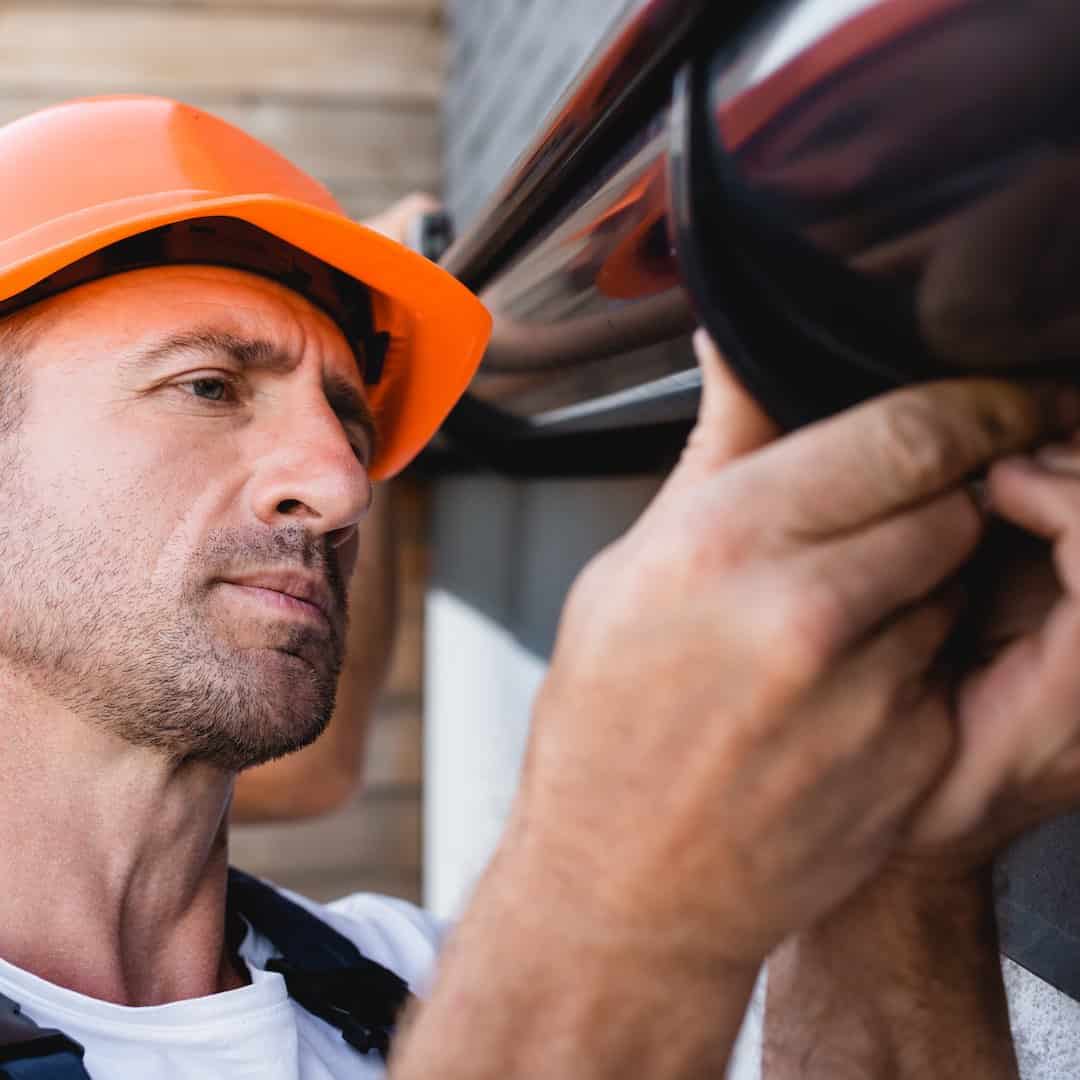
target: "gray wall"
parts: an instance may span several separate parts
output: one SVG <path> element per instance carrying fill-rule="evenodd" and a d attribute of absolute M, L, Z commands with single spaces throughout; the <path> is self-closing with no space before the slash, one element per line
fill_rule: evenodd
<path fill-rule="evenodd" d="M 519 481 L 493 476 L 468 476 L 445 480 L 437 486 L 432 505 L 432 568 L 425 614 L 424 898 L 426 905 L 444 917 L 456 914 L 498 840 L 514 795 L 533 697 L 545 673 L 564 596 L 576 574 L 593 553 L 623 532 L 655 493 L 659 477 L 632 477 L 623 479 Z"/>

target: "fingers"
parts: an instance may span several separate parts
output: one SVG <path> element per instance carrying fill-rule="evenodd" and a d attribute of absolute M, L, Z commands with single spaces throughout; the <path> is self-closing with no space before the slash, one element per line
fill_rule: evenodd
<path fill-rule="evenodd" d="M 1060 581 L 1074 595 L 1080 594 L 1080 443 L 1047 447 L 1031 458 L 1011 458 L 996 465 L 987 476 L 987 489 L 992 508 L 1004 519 L 1054 543 L 1055 564 Z"/>
<path fill-rule="evenodd" d="M 1080 605 L 1076 604 L 1080 593 L 1080 443 L 1047 446 L 1031 458 L 1015 458 L 998 464 L 988 475 L 988 490 L 993 508 L 1005 519 L 1053 542 L 1056 574 L 1067 593 L 1053 607 L 1041 628 L 1019 643 L 985 674 L 984 682 L 997 681 L 999 696 L 1005 688 L 1026 720 L 1022 731 L 1012 737 L 1022 744 L 1009 754 L 1014 768 L 1038 769 L 1076 738 L 1080 714 Z M 983 710 L 989 710 L 983 689 Z"/>
<path fill-rule="evenodd" d="M 871 636 L 834 670 L 825 689 L 827 725 L 818 735 L 819 742 L 829 740 L 826 750 L 807 746 L 806 753 L 828 760 L 836 756 L 851 763 L 861 776 L 863 811 L 858 821 L 847 825 L 854 839 L 880 845 L 882 836 L 892 836 L 920 807 L 946 769 L 956 736 L 946 695 L 936 674 L 936 663 L 963 609 L 958 592 L 948 591 L 907 611 Z"/>
<path fill-rule="evenodd" d="M 860 696 L 855 691 L 861 684 L 865 689 L 864 701 L 876 694 L 895 700 L 899 691 L 905 687 L 910 692 L 911 704 L 923 695 L 927 678 L 948 638 L 958 621 L 963 608 L 961 593 L 945 589 L 933 598 L 904 611 L 858 646 L 845 663 L 837 667 L 831 681 L 838 683 L 838 698 L 857 700 Z"/>
<path fill-rule="evenodd" d="M 1080 731 L 1080 607 L 1076 599 L 1080 584 L 1080 445 L 1053 447 L 1030 458 L 1008 459 L 991 468 L 987 485 L 992 508 L 1007 520 L 1053 541 L 1057 577 L 1067 590 L 1031 631 L 1013 642 L 988 665 L 965 680 L 956 696 L 960 743 L 948 777 L 920 815 L 914 839 L 923 846 L 955 842 L 957 837 L 975 838 L 977 851 L 987 850 L 1028 823 L 1062 809 L 1063 800 L 1080 794 L 1080 785 L 1068 762 L 1075 760 Z"/>
<path fill-rule="evenodd" d="M 1075 447 L 1059 446 L 1048 447 L 1032 457 L 1013 457 L 996 464 L 987 476 L 987 490 L 993 509 L 1007 520 L 1043 538 L 1057 540 L 1066 530 L 1080 522 L 1080 445 Z"/>
<path fill-rule="evenodd" d="M 1014 798 L 1019 788 L 1013 781 L 1033 773 L 1034 761 L 1045 761 L 1045 750 L 1052 744 L 1056 750 L 1061 744 L 1053 733 L 1063 719 L 1052 709 L 1033 707 L 1045 676 L 1039 639 L 1031 635 L 1012 644 L 989 666 L 964 682 L 957 694 L 957 747 L 946 777 L 921 810 L 910 834 L 915 847 L 930 848 L 972 843 L 977 850 L 985 848 L 986 832 L 997 828 L 989 809 L 1000 800 Z M 990 835 L 991 851 L 998 839 Z"/>
<path fill-rule="evenodd" d="M 747 466 L 747 482 L 769 483 L 779 505 L 776 523 L 790 535 L 803 539 L 819 539 L 858 528 L 939 495 L 997 458 L 1057 436 L 1080 422 L 1080 394 L 1075 389 L 1052 383 L 1017 384 L 999 380 L 975 379 L 924 385 L 898 391 L 806 429 L 760 452 Z"/>
<path fill-rule="evenodd" d="M 835 594 L 849 632 L 856 637 L 880 620 L 884 613 L 904 608 L 928 596 L 962 566 L 975 550 L 983 527 L 980 516 L 967 494 L 955 492 L 814 549 L 808 559 L 812 574 Z"/>
<path fill-rule="evenodd" d="M 961 606 L 948 594 L 905 612 L 851 651 L 816 690 L 805 718 L 819 722 L 804 723 L 799 733 L 799 753 L 792 755 L 790 776 L 781 774 L 792 789 L 810 765 L 819 779 L 828 778 L 817 798 L 805 808 L 804 814 L 819 813 L 832 818 L 835 826 L 850 836 L 880 839 L 890 834 L 924 797 L 947 761 L 953 738 L 945 695 L 940 693 L 932 669 L 957 620 Z M 853 821 L 850 808 L 857 803 L 863 808 L 859 819 Z"/>
<path fill-rule="evenodd" d="M 414 192 L 401 199 L 377 215 L 363 222 L 366 226 L 375 230 L 402 244 L 407 243 L 409 228 L 412 221 L 420 215 L 441 209 L 441 202 L 430 194 Z"/>
<path fill-rule="evenodd" d="M 781 432 L 729 369 L 716 346 L 704 330 L 700 329 L 694 335 L 693 342 L 702 377 L 702 396 L 697 425 L 688 444 L 688 456 L 703 468 L 715 468 L 732 459 L 764 445 L 777 437 Z"/>

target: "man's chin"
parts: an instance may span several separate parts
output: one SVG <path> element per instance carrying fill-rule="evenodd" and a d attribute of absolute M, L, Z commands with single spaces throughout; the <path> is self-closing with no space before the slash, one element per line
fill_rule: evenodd
<path fill-rule="evenodd" d="M 337 671 L 323 650 L 263 648 L 239 650 L 233 662 L 219 666 L 218 677 L 207 680 L 208 692 L 199 715 L 185 727 L 181 757 L 202 760 L 235 773 L 297 751 L 310 744 L 325 730 L 332 712 L 337 682 Z"/>
<path fill-rule="evenodd" d="M 206 761 L 226 771 L 237 773 L 301 750 L 315 741 L 325 729 L 329 720 L 330 708 L 323 702 L 305 700 L 300 695 L 283 706 L 282 701 L 253 703 L 244 715 L 230 718 L 232 722 L 213 725 L 194 735 L 183 753 L 184 758 Z"/>

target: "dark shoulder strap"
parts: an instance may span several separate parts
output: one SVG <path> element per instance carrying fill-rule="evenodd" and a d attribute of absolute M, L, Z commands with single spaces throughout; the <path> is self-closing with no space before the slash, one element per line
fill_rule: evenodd
<path fill-rule="evenodd" d="M 90 1080 L 83 1064 L 84 1047 L 57 1030 L 40 1027 L 22 1013 L 19 1004 L 0 994 L 0 1078 L 7 1080 Z"/>
<path fill-rule="evenodd" d="M 257 932 L 271 941 L 280 955 L 266 964 L 268 969 L 283 974 L 289 994 L 303 1007 L 339 1029 L 346 1041 L 364 1054 L 373 1050 L 386 1057 L 396 1018 L 410 997 L 407 983 L 390 970 L 364 956 L 351 941 L 303 907 L 286 898 L 274 888 L 241 871 L 229 869 L 228 904 L 230 915 L 241 914 Z"/>

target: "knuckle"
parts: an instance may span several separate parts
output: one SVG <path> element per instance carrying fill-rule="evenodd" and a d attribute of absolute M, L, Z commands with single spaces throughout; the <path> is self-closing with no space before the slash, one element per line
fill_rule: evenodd
<path fill-rule="evenodd" d="M 980 398 L 973 419 L 974 423 L 987 457 L 1019 448 L 1027 443 L 1036 433 L 1041 425 L 1043 414 L 1049 419 L 1051 411 L 1044 406 L 1038 395 L 1023 386 L 1005 384 L 998 393 Z"/>
<path fill-rule="evenodd" d="M 876 434 L 879 454 L 887 476 L 895 478 L 893 482 L 903 491 L 932 489 L 940 485 L 944 478 L 955 473 L 963 458 L 963 449 L 954 429 L 922 395 L 906 394 L 894 397 L 889 409 L 883 412 Z"/>
<path fill-rule="evenodd" d="M 755 529 L 749 526 L 740 510 L 739 503 L 719 493 L 707 500 L 699 500 L 680 515 L 669 544 L 653 552 L 659 564 L 669 573 L 680 567 L 692 581 L 702 582 L 713 581 L 745 570 L 750 563 L 761 554 L 761 545 Z"/>
<path fill-rule="evenodd" d="M 1046 387 L 993 380 L 967 380 L 931 384 L 898 392 L 888 399 L 889 407 L 883 414 L 886 451 L 894 454 L 900 468 L 910 463 L 912 478 L 932 482 L 961 475 L 995 457 L 1024 448 L 1042 432 L 1055 428 L 1058 408 L 1053 394 Z"/>
<path fill-rule="evenodd" d="M 694 541 L 687 555 L 688 562 L 692 572 L 702 578 L 732 574 L 747 565 L 755 551 L 752 537 L 743 529 L 728 525 L 704 531 Z"/>
<path fill-rule="evenodd" d="M 843 645 L 848 618 L 844 603 L 838 592 L 821 579 L 812 579 L 789 587 L 776 597 L 761 645 L 775 658 L 774 664 L 788 686 L 805 686 L 816 682 Z"/>

